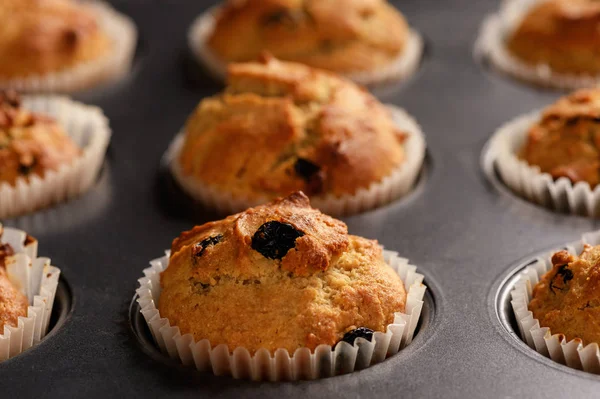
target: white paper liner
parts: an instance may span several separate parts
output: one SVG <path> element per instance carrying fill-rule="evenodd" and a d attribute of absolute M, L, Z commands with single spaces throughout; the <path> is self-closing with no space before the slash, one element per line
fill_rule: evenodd
<path fill-rule="evenodd" d="M 0 78 L 0 90 L 9 88 L 24 92 L 59 92 L 68 93 L 90 88 L 105 82 L 117 80 L 127 74 L 131 68 L 137 40 L 137 31 L 133 20 L 113 9 L 109 4 L 102 1 L 87 1 L 81 2 L 96 15 L 99 26 L 111 39 L 112 47 L 109 52 L 98 59 L 88 61 L 67 69 L 42 75 L 34 75 L 20 78 L 6 79 Z"/>
<path fill-rule="evenodd" d="M 358 190 L 354 195 L 344 195 L 340 197 L 329 195 L 324 197 L 311 196 L 311 205 L 326 214 L 337 215 L 344 215 L 353 214 L 379 207 L 403 196 L 410 192 L 419 175 L 424 160 L 426 147 L 425 138 L 420 126 L 405 110 L 391 105 L 387 105 L 398 128 L 407 134 L 407 138 L 404 143 L 406 159 L 399 167 L 381 181 L 373 184 L 369 187 Z M 273 199 L 267 197 L 245 198 L 235 197 L 229 193 L 221 191 L 203 184 L 194 177 L 184 174 L 178 162 L 179 156 L 184 143 L 185 133 L 181 131 L 171 143 L 165 155 L 165 160 L 170 166 L 172 175 L 186 193 L 206 206 L 224 213 L 236 213 L 251 207 L 268 202 Z"/>
<path fill-rule="evenodd" d="M 370 86 L 392 81 L 405 79 L 418 69 L 423 54 L 424 44 L 422 37 L 417 31 L 410 29 L 408 39 L 405 48 L 393 62 L 375 71 L 362 71 L 343 74 L 343 75 L 361 85 Z M 225 81 L 227 72 L 227 63 L 219 58 L 207 45 L 210 34 L 214 31 L 215 17 L 221 7 L 217 6 L 209 9 L 195 19 L 188 31 L 188 45 L 197 62 L 205 67 L 212 77 L 220 81 Z"/>
<path fill-rule="evenodd" d="M 61 96 L 39 95 L 39 96 L 23 96 L 23 107 L 37 113 L 42 113 L 53 117 L 65 130 L 71 139 L 82 149 L 83 153 L 70 164 L 61 166 L 57 171 L 48 171 L 43 178 L 32 174 L 28 181 L 24 178 L 19 178 L 14 187 L 5 182 L 0 184 L 0 218 L 14 217 L 26 213 L 78 196 L 91 187 L 103 162 L 105 153 L 110 139 L 111 133 L 107 119 L 98 107 L 88 106 Z"/>
<path fill-rule="evenodd" d="M 553 72 L 547 64 L 530 65 L 522 61 L 511 53 L 505 46 L 506 39 L 517 27 L 530 8 L 536 4 L 548 0 L 504 0 L 500 11 L 485 18 L 475 45 L 475 58 L 485 58 L 501 71 L 517 78 L 543 86 L 561 89 L 576 89 L 596 86 L 600 84 L 600 75 L 569 74 Z"/>
<path fill-rule="evenodd" d="M 45 336 L 47 332 L 60 274 L 60 269 L 51 265 L 50 258 L 37 258 L 37 241 L 26 243 L 26 233 L 20 230 L 4 227 L 0 242 L 10 244 L 16 254 L 6 258 L 6 270 L 10 281 L 16 286 L 28 297 L 29 305 L 26 317 L 18 317 L 18 326 L 11 326 L 5 325 L 3 332 L 0 336 L 0 362 L 15 356 L 40 342 Z"/>
<path fill-rule="evenodd" d="M 551 257 L 561 248 L 539 257 L 522 272 L 511 293 L 511 303 L 519 328 L 521 338 L 532 348 L 543 355 L 557 362 L 572 368 L 600 375 L 600 354 L 599 343 L 591 343 L 584 347 L 580 339 L 574 339 L 568 342 L 564 336 L 558 332 L 552 333 L 549 328 L 540 326 L 539 320 L 534 319 L 532 312 L 528 310 L 528 305 L 532 298 L 533 288 L 539 281 L 544 274 L 552 268 Z M 583 244 L 600 245 L 600 231 L 592 233 L 584 234 L 581 241 L 567 245 L 565 249 L 575 255 L 579 255 L 583 249 Z"/>
<path fill-rule="evenodd" d="M 396 313 L 394 323 L 387 326 L 386 332 L 375 332 L 371 342 L 359 337 L 353 345 L 343 342 L 338 343 L 333 351 L 330 345 L 319 345 L 312 354 L 308 348 L 297 349 L 291 358 L 286 349 L 281 348 L 276 350 L 272 356 L 267 349 L 260 349 L 252 356 L 246 348 L 238 347 L 231 353 L 227 345 L 222 344 L 212 348 L 210 342 L 206 339 L 196 342 L 191 334 L 181 335 L 178 327 L 170 325 L 169 320 L 160 316 L 157 305 L 161 292 L 160 273 L 168 267 L 170 253 L 166 250 L 166 256 L 150 261 L 151 267 L 144 270 L 145 277 L 139 279 L 140 287 L 136 290 L 140 311 L 147 323 L 155 342 L 163 353 L 201 371 L 211 371 L 216 375 L 230 375 L 236 378 L 277 381 L 322 378 L 363 369 L 384 360 L 388 357 L 395 354 L 411 342 L 418 323 L 423 305 L 423 297 L 427 288 L 423 283 L 423 275 L 416 272 L 416 266 L 410 265 L 407 259 L 399 257 L 396 252 L 384 250 L 384 259 L 400 276 L 407 290 L 406 313 Z"/>
<path fill-rule="evenodd" d="M 525 161 L 518 158 L 517 154 L 526 142 L 528 129 L 539 121 L 542 114 L 541 109 L 518 117 L 499 128 L 489 140 L 482 157 L 483 167 L 488 178 L 493 179 L 495 168 L 499 173 L 503 182 L 517 194 L 532 202 L 560 212 L 592 217 L 600 217 L 600 185 L 592 190 L 588 182 L 580 182 L 573 184 L 568 178 L 564 177 L 554 180 L 550 174 L 541 172 L 539 167 L 530 165 Z"/>

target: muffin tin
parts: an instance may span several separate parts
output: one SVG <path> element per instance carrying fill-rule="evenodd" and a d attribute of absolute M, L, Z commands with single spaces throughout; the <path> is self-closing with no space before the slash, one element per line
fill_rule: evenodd
<path fill-rule="evenodd" d="M 600 377 L 561 366 L 536 353 L 518 338 L 505 302 L 516 271 L 536 255 L 578 239 L 582 233 L 600 228 L 597 220 L 552 212 L 516 197 L 498 181 L 486 179 L 479 161 L 484 144 L 497 127 L 516 116 L 551 103 L 563 93 L 538 90 L 491 71 L 472 58 L 473 44 L 484 16 L 499 7 L 494 0 L 394 1 L 427 41 L 427 53 L 418 73 L 406 83 L 376 90 L 382 101 L 404 107 L 421 123 L 428 142 L 428 164 L 414 193 L 385 207 L 345 219 L 351 233 L 378 239 L 382 244 L 410 259 L 424 275 L 429 291 L 419 331 L 410 346 L 380 364 L 352 374 L 308 382 L 284 383 L 257 383 L 196 372 L 164 357 L 153 344 L 132 300 L 139 276 L 150 260 L 182 231 L 216 216 L 190 210 L 159 162 L 170 141 L 201 97 L 217 92 L 220 86 L 197 70 L 186 48 L 186 30 L 196 16 L 215 3 L 184 0 L 114 0 L 114 6 L 135 19 L 141 33 L 134 70 L 125 80 L 110 88 L 75 95 L 76 99 L 102 107 L 110 120 L 113 135 L 103 172 L 93 188 L 79 199 L 27 216 L 3 221 L 5 225 L 23 228 L 40 240 L 39 250 L 61 265 L 62 275 L 58 293 L 54 328 L 37 347 L 0 364 L 3 396 L 10 397 L 141 397 L 171 395 L 182 397 L 318 397 L 345 396 L 386 397 L 402 395 L 420 397 L 596 397 L 600 389 Z"/>

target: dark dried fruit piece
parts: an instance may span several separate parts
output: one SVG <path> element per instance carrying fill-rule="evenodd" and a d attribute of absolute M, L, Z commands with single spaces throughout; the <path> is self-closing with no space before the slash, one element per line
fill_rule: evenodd
<path fill-rule="evenodd" d="M 311 194 L 317 194 L 322 192 L 323 188 L 324 174 L 320 167 L 312 162 L 303 158 L 298 158 L 294 165 L 294 169 L 295 173 L 306 181 L 308 186 L 305 190 Z"/>
<path fill-rule="evenodd" d="M 303 232 L 296 229 L 290 224 L 274 221 L 269 221 L 260 226 L 260 228 L 253 234 L 251 248 L 260 253 L 265 257 L 271 259 L 280 259 L 284 257 L 290 249 L 294 248 L 296 239 L 303 236 Z"/>
<path fill-rule="evenodd" d="M 371 342 L 373 337 L 374 332 L 370 329 L 365 327 L 359 327 L 359 328 L 349 331 L 345 333 L 341 341 L 346 342 L 354 346 L 354 341 L 358 338 L 363 338 Z"/>
<path fill-rule="evenodd" d="M 209 246 L 218 244 L 223 238 L 222 234 L 217 235 L 209 237 L 194 245 L 192 252 L 193 260 L 196 261 L 196 259 L 202 256 L 206 248 Z"/>
<path fill-rule="evenodd" d="M 566 287 L 568 281 L 572 280 L 574 276 L 572 271 L 569 269 L 567 264 L 560 266 L 557 272 L 550 282 L 550 292 L 555 293 L 554 288 L 561 291 L 565 291 L 569 288 Z M 562 277 L 562 285 L 560 281 L 555 281 L 559 276 Z"/>
<path fill-rule="evenodd" d="M 32 171 L 36 164 L 36 161 L 34 160 L 35 161 L 28 165 L 22 164 L 19 165 L 19 173 L 24 176 L 25 176 L 29 175 Z"/>

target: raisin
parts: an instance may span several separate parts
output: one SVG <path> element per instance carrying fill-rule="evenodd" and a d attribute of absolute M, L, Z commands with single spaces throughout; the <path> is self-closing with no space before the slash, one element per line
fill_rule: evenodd
<path fill-rule="evenodd" d="M 307 183 L 306 191 L 307 191 L 311 194 L 317 194 L 323 191 L 324 174 L 320 167 L 312 162 L 303 158 L 298 158 L 294 165 L 294 170 L 297 175 L 304 179 Z"/>
<path fill-rule="evenodd" d="M 28 165 L 22 164 L 19 165 L 19 169 L 18 170 L 20 174 L 26 176 L 30 174 L 35 166 L 35 161 Z"/>
<path fill-rule="evenodd" d="M 280 259 L 284 257 L 290 249 L 294 248 L 296 239 L 303 236 L 303 232 L 296 229 L 290 224 L 274 221 L 269 221 L 260 226 L 253 236 L 251 246 L 254 250 L 260 253 L 265 257 L 271 259 Z"/>
<path fill-rule="evenodd" d="M 345 333 L 341 341 L 347 342 L 353 346 L 355 341 L 357 338 L 363 338 L 371 342 L 373 337 L 374 332 L 370 329 L 365 327 L 359 327 L 359 328 L 349 331 Z"/>
<path fill-rule="evenodd" d="M 574 276 L 572 271 L 567 268 L 567 264 L 560 266 L 557 272 L 550 282 L 550 292 L 555 293 L 554 289 L 557 289 L 561 291 L 566 291 L 567 289 L 566 285 L 568 281 L 572 280 Z M 559 276 L 562 277 L 562 282 L 563 286 L 562 287 L 556 284 L 555 281 Z"/>
<path fill-rule="evenodd" d="M 301 177 L 306 180 L 308 180 L 320 171 L 320 167 L 308 160 L 302 158 L 298 158 L 294 165 L 294 169 L 297 175 Z"/>
<path fill-rule="evenodd" d="M 209 237 L 194 245 L 192 252 L 193 259 L 194 261 L 198 258 L 202 256 L 206 248 L 209 246 L 218 244 L 223 238 L 222 234 L 217 235 Z"/>

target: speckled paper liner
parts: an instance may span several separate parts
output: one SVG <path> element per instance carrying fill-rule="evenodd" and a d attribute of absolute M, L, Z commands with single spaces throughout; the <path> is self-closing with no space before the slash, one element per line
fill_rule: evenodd
<path fill-rule="evenodd" d="M 406 47 L 396 59 L 388 65 L 375 71 L 363 71 L 343 74 L 357 83 L 367 86 L 375 86 L 386 82 L 403 80 L 413 74 L 419 67 L 424 47 L 424 43 L 420 34 L 414 30 L 410 29 Z M 197 62 L 205 67 L 212 77 L 220 81 L 225 81 L 227 70 L 227 63 L 221 60 L 206 44 L 210 34 L 214 31 L 215 16 L 219 9 L 218 5 L 201 14 L 192 24 L 188 32 L 188 45 Z"/>
<path fill-rule="evenodd" d="M 527 12 L 532 6 L 545 0 L 505 0 L 499 12 L 487 16 L 482 25 L 475 47 L 475 54 L 477 58 L 484 58 L 501 71 L 519 79 L 531 82 L 538 85 L 560 89 L 576 89 L 596 86 L 600 84 L 600 75 L 596 76 L 590 75 L 557 73 L 553 72 L 547 64 L 532 65 L 525 63 L 510 53 L 505 44 L 506 39 L 517 27 Z"/>
<path fill-rule="evenodd" d="M 26 242 L 27 234 L 20 230 L 9 228 L 4 228 L 0 236 L 0 242 L 10 244 L 16 254 L 6 258 L 6 269 L 9 280 L 27 296 L 29 304 L 26 317 L 18 317 L 18 326 L 11 326 L 5 325 L 3 332 L 0 336 L 0 362 L 6 360 L 19 354 L 40 342 L 47 332 L 61 269 L 51 265 L 50 258 L 37 258 L 37 241 Z"/>
<path fill-rule="evenodd" d="M 48 171 L 43 178 L 36 175 L 29 176 L 29 180 L 19 178 L 14 187 L 7 183 L 0 183 L 0 218 L 12 217 L 31 212 L 58 202 L 62 202 L 80 195 L 91 187 L 102 165 L 111 134 L 107 119 L 99 108 L 82 104 L 60 96 L 38 95 L 40 96 L 23 96 L 23 107 L 35 112 L 52 116 L 65 129 L 66 133 L 84 152 L 70 164 L 63 165 L 56 171 Z"/>
<path fill-rule="evenodd" d="M 528 305 L 532 298 L 533 287 L 539 282 L 542 276 L 552 268 L 551 255 L 564 248 L 560 248 L 545 255 L 538 257 L 519 275 L 519 279 L 511 292 L 511 305 L 518 324 L 521 338 L 532 348 L 541 354 L 559 363 L 572 368 L 600 375 L 600 351 L 598 343 L 592 343 L 584 346 L 579 338 L 567 342 L 565 336 L 557 332 L 552 333 L 549 328 L 540 326 L 539 320 L 534 318 L 532 312 L 528 310 Z M 578 242 L 570 244 L 565 247 L 570 253 L 577 255 L 581 253 L 584 244 L 600 245 L 600 232 L 584 234 L 583 239 Z"/>
<path fill-rule="evenodd" d="M 357 194 L 338 197 L 330 195 L 324 197 L 311 196 L 311 205 L 325 213 L 333 215 L 345 215 L 354 214 L 382 206 L 405 195 L 411 191 L 418 177 L 424 160 L 426 147 L 425 138 L 421 128 L 415 120 L 402 109 L 391 105 L 387 105 L 399 129 L 407 133 L 408 137 L 404 144 L 406 159 L 399 167 L 381 181 L 373 184 L 368 188 L 358 190 Z M 170 166 L 172 175 L 186 193 L 206 206 L 222 213 L 236 213 L 251 207 L 268 202 L 273 199 L 267 197 L 245 198 L 235 197 L 229 193 L 223 192 L 203 184 L 192 176 L 185 175 L 177 161 L 183 145 L 185 133 L 181 132 L 175 137 L 165 155 L 166 161 Z"/>
<path fill-rule="evenodd" d="M 396 313 L 393 324 L 388 325 L 386 332 L 376 332 L 371 342 L 359 337 L 353 345 L 343 342 L 338 343 L 333 350 L 330 345 L 319 345 L 312 354 L 308 348 L 297 349 L 291 358 L 286 349 L 277 349 L 272 356 L 267 349 L 261 349 L 253 355 L 245 348 L 239 347 L 231 352 L 227 346 L 222 344 L 212 348 L 210 342 L 206 339 L 196 342 L 191 334 L 181 335 L 178 327 L 170 325 L 169 320 L 160 316 L 157 305 L 161 292 L 160 273 L 168 267 L 169 251 L 165 251 L 167 256 L 151 261 L 151 267 L 144 270 L 145 277 L 139 279 L 140 286 L 137 290 L 140 311 L 148 325 L 155 342 L 162 352 L 174 359 L 180 360 L 184 365 L 194 367 L 198 370 L 212 372 L 217 375 L 229 375 L 235 378 L 274 381 L 312 379 L 323 378 L 360 370 L 382 361 L 398 352 L 411 342 L 420 317 L 426 287 L 422 282 L 424 276 L 416 272 L 416 266 L 410 265 L 407 259 L 399 257 L 396 252 L 384 251 L 384 259 L 400 276 L 407 289 L 406 313 Z"/>
<path fill-rule="evenodd" d="M 106 82 L 118 80 L 130 71 L 137 41 L 137 31 L 133 20 L 115 10 L 108 4 L 101 1 L 82 1 L 84 5 L 92 10 L 92 13 L 98 17 L 97 21 L 101 29 L 111 38 L 112 46 L 108 54 L 104 55 L 98 59 L 81 63 L 76 66 L 56 72 L 13 79 L 0 79 L 0 89 L 12 88 L 22 92 L 59 92 L 68 93 L 91 88 Z"/>
<path fill-rule="evenodd" d="M 592 217 L 600 217 L 600 185 L 593 190 L 587 182 L 572 183 L 568 178 L 564 177 L 554 180 L 550 174 L 541 172 L 539 167 L 530 165 L 525 161 L 518 158 L 518 153 L 526 141 L 529 128 L 540 120 L 542 111 L 538 110 L 518 117 L 499 128 L 490 139 L 484 151 L 482 158 L 482 166 L 488 178 L 493 179 L 496 169 L 505 185 L 520 196 L 534 203 L 560 212 Z"/>

